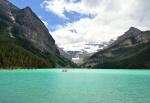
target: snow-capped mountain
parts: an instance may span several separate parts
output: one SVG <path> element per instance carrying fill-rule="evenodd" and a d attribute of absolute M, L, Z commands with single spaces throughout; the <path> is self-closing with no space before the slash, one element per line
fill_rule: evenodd
<path fill-rule="evenodd" d="M 62 48 L 67 54 L 68 52 L 68 56 L 69 54 L 70 56 L 73 61 L 75 60 L 79 60 L 84 58 L 88 56 L 89 55 L 91 55 L 99 51 L 100 50 L 101 50 L 105 47 L 111 44 L 114 40 L 110 40 L 109 42 L 83 42 L 71 44 L 63 44 L 58 47 Z"/>
<path fill-rule="evenodd" d="M 87 51 L 88 53 L 92 53 L 96 52 L 100 49 L 104 49 L 102 48 L 108 44 L 104 42 L 97 43 L 91 42 L 90 43 L 84 42 L 79 42 L 81 43 L 68 44 L 60 45 L 61 48 L 63 48 L 63 50 L 67 52 L 68 51 Z"/>

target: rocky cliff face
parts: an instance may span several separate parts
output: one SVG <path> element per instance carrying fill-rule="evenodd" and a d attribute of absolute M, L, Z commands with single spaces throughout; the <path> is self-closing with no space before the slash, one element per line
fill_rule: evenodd
<path fill-rule="evenodd" d="M 7 15 L 10 16 L 16 16 L 14 15 L 18 12 L 19 8 L 13 5 L 12 3 L 8 2 L 8 0 L 0 0 L 0 7 L 1 13 L 9 14 Z"/>
<path fill-rule="evenodd" d="M 145 43 L 150 42 L 150 31 L 144 31 L 146 32 L 142 32 L 137 36 L 134 38 L 136 39 L 138 43 Z"/>
<path fill-rule="evenodd" d="M 44 24 L 35 14 L 29 7 L 23 8 L 25 9 L 20 9 L 16 7 L 6 0 L 0 0 L 0 13 L 1 11 L 0 18 L 2 23 L 3 21 L 3 24 L 7 25 L 5 29 L 5 30 L 9 30 L 11 34 L 15 37 L 15 36 L 19 37 L 23 39 L 27 39 L 29 41 L 37 48 L 41 50 L 47 50 L 49 52 L 59 55 L 59 51 L 56 46 L 55 41 L 48 31 L 48 30 Z"/>
<path fill-rule="evenodd" d="M 60 54 L 66 58 L 70 60 L 72 59 L 71 56 L 72 55 L 70 55 L 63 50 L 63 49 L 58 47 Z"/>
<path fill-rule="evenodd" d="M 111 46 L 114 46 L 129 38 L 134 37 L 140 34 L 142 32 L 140 30 L 134 27 L 131 27 L 130 29 L 121 36 L 120 35 L 117 39 Z M 125 44 L 126 44 L 128 41 L 130 45 L 131 41 L 129 40 L 127 40 Z"/>
<path fill-rule="evenodd" d="M 150 31 L 142 31 L 134 27 L 131 27 L 130 29 L 121 36 L 119 37 L 118 38 L 112 45 L 109 46 L 112 47 L 114 46 L 119 47 L 131 47 L 142 43 L 146 43 L 150 41 L 150 34 L 149 36 L 150 32 Z"/>
<path fill-rule="evenodd" d="M 0 57 L 0 68 L 21 68 L 56 68 L 60 67 L 71 68 L 75 68 L 78 66 L 77 65 L 60 55 L 59 49 L 55 43 L 55 41 L 44 24 L 35 14 L 29 7 L 23 8 L 25 9 L 20 9 L 15 6 L 6 0 L 0 0 L 0 40 L 1 48 Z"/>

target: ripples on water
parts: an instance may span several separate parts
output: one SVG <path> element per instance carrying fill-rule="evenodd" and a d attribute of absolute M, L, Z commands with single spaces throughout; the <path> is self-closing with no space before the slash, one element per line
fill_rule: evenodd
<path fill-rule="evenodd" d="M 67 72 L 63 72 L 59 69 L 55 69 L 51 70 L 16 70 L 10 71 L 4 70 L 0 71 L 0 103 L 150 103 L 150 71 L 146 70 L 90 70 L 70 70 Z"/>

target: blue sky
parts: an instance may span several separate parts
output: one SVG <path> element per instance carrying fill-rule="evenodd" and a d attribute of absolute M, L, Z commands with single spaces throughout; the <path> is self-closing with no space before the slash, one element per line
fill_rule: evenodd
<path fill-rule="evenodd" d="M 26 7 L 27 6 L 28 6 L 35 12 L 33 13 L 37 13 L 35 14 L 40 17 L 41 20 L 47 22 L 48 24 L 47 26 L 50 32 L 54 31 L 55 29 L 54 25 L 55 26 L 57 25 L 61 24 L 59 25 L 64 25 L 68 22 L 72 22 L 78 20 L 79 18 L 77 17 L 80 17 L 80 14 L 73 12 L 75 13 L 67 13 L 66 11 L 65 15 L 70 18 L 72 19 L 62 19 L 58 16 L 55 14 L 51 12 L 49 12 L 39 6 L 42 4 L 43 0 L 31 0 L 33 1 L 25 0 L 9 0 L 12 4 L 13 2 L 13 4 L 21 9 Z M 78 15 L 76 17 L 72 16 L 74 15 Z"/>
<path fill-rule="evenodd" d="M 16 6 L 20 8 L 21 9 L 27 7 L 25 6 L 29 6 L 39 18 L 43 21 L 48 23 L 47 28 L 48 26 L 49 31 L 51 32 L 55 31 L 55 26 L 59 25 L 63 25 L 62 26 L 68 23 L 69 21 L 70 23 L 80 20 L 82 18 L 89 17 L 87 18 L 92 18 L 92 15 L 87 14 L 86 16 L 86 14 L 82 14 L 82 16 L 80 13 L 74 12 L 67 12 L 65 11 L 64 13 L 67 18 L 68 19 L 65 19 L 61 18 L 54 13 L 52 12 L 50 12 L 41 7 L 41 3 L 42 4 L 44 0 L 32 0 L 32 2 L 28 0 L 8 0 Z M 81 0 L 75 0 L 77 1 L 73 1 L 75 2 L 79 2 Z M 70 0 L 66 0 L 68 1 Z"/>
<path fill-rule="evenodd" d="M 150 9 L 148 9 L 150 6 L 150 1 L 148 0 L 94 0 L 31 0 L 8 0 L 12 3 L 21 9 L 27 7 L 25 6 L 29 6 L 36 14 L 45 24 L 48 28 L 51 34 L 54 38 L 55 39 L 57 44 L 77 43 L 80 42 L 98 42 L 109 41 L 110 39 L 114 39 L 121 35 L 126 31 L 132 26 L 136 27 L 142 30 L 145 30 L 150 29 Z"/>

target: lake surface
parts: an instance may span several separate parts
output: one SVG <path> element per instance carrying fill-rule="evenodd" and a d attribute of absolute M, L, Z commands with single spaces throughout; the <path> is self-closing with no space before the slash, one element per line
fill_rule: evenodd
<path fill-rule="evenodd" d="M 51 70 L 1 70 L 0 73 L 0 103 L 150 103 L 150 71 L 148 70 L 85 70 L 87 69 L 81 70 L 78 69 L 74 70 L 69 70 L 68 72 L 64 72 L 63 73 L 61 69 L 55 69 Z"/>

